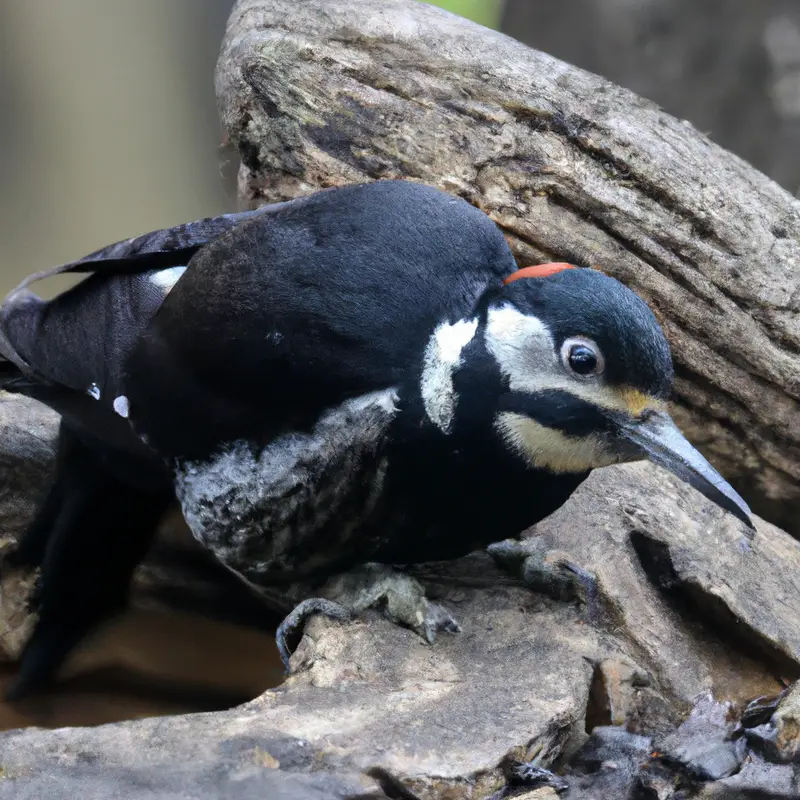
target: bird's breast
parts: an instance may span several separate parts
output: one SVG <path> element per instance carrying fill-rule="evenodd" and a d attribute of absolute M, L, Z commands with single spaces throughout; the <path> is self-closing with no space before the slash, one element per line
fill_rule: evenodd
<path fill-rule="evenodd" d="M 181 461 L 175 465 L 175 488 L 186 520 L 195 537 L 227 566 L 257 586 L 276 586 L 324 579 L 366 561 L 413 563 L 458 557 L 490 543 L 519 534 L 564 502 L 580 481 L 531 470 L 495 446 L 473 441 L 458 442 L 430 426 L 421 426 L 407 406 L 400 412 L 394 388 L 357 397 L 325 412 L 309 430 L 286 432 L 262 448 L 244 440 L 223 444 L 214 456 L 198 461 Z"/>
<path fill-rule="evenodd" d="M 221 561 L 256 584 L 276 584 L 325 575 L 348 566 L 377 545 L 369 536 L 380 536 L 379 528 L 372 534 L 365 534 L 369 522 L 379 513 L 389 463 L 387 433 L 396 412 L 396 393 L 391 389 L 357 397 L 323 414 L 310 431 L 284 433 L 262 449 L 242 440 L 223 444 L 216 455 L 203 461 L 182 461 L 175 465 L 176 492 L 186 520 L 196 539 L 211 550 Z"/>

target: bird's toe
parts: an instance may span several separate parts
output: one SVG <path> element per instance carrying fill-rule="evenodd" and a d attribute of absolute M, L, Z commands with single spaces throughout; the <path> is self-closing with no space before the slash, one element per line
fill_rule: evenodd
<path fill-rule="evenodd" d="M 427 600 L 424 588 L 416 579 L 382 565 L 369 564 L 332 578 L 322 589 L 323 596 L 304 599 L 288 614 L 276 630 L 276 644 L 287 674 L 291 673 L 290 660 L 294 649 L 289 643 L 299 639 L 309 618 L 319 613 L 334 620 L 347 621 L 368 608 L 382 608 L 384 615 L 392 622 L 412 630 L 428 643 L 433 644 L 439 632 L 456 633 L 461 631 L 460 625 L 445 607 Z"/>
<path fill-rule="evenodd" d="M 276 630 L 276 642 L 280 656 L 287 674 L 291 672 L 290 662 L 292 651 L 288 641 L 299 637 L 302 633 L 306 623 L 313 615 L 320 614 L 332 619 L 346 621 L 351 618 L 351 611 L 341 604 L 325 598 L 309 598 L 299 603 L 284 619 Z"/>
<path fill-rule="evenodd" d="M 433 644 L 439 632 L 457 633 L 461 632 L 461 627 L 455 618 L 442 606 L 428 601 L 426 610 L 424 612 L 424 621 L 422 626 L 423 632 L 420 634 L 431 644 Z"/>
<path fill-rule="evenodd" d="M 599 593 L 599 584 L 595 575 L 571 561 L 568 554 L 551 549 L 546 542 L 534 538 L 523 541 L 507 540 L 490 545 L 486 550 L 500 568 L 520 579 L 530 588 L 555 600 L 565 602 L 581 600 L 591 607 L 595 607 Z"/>
<path fill-rule="evenodd" d="M 445 608 L 428 600 L 423 585 L 411 576 L 381 564 L 367 564 L 336 577 L 326 585 L 324 594 L 356 613 L 371 608 L 382 608 L 385 616 L 391 621 L 414 631 L 428 643 L 433 643 L 438 633 L 443 631 L 453 633 L 461 631 L 459 624 Z"/>

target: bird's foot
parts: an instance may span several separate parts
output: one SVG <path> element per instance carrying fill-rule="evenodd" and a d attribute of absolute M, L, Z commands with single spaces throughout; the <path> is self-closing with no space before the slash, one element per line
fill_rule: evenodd
<path fill-rule="evenodd" d="M 301 602 L 285 617 L 276 630 L 276 644 L 286 672 L 290 672 L 290 659 L 292 653 L 288 644 L 289 638 L 301 634 L 308 619 L 318 613 L 335 620 L 348 621 L 352 616 L 350 610 L 344 606 L 324 598 L 309 598 Z"/>
<path fill-rule="evenodd" d="M 593 574 L 567 559 L 566 554 L 549 549 L 546 543 L 533 537 L 523 541 L 507 540 L 490 545 L 486 550 L 499 567 L 522 579 L 529 588 L 559 601 L 566 602 L 577 600 L 585 601 L 591 615 L 595 615 L 599 610 L 599 587 L 597 579 Z"/>
<path fill-rule="evenodd" d="M 322 597 L 305 600 L 298 605 L 279 626 L 276 636 L 281 657 L 288 672 L 290 652 L 287 643 L 287 636 L 300 631 L 308 618 L 318 613 L 335 619 L 346 620 L 371 607 L 381 607 L 386 617 L 393 622 L 413 630 L 429 644 L 433 644 L 439 632 L 458 633 L 461 629 L 459 624 L 445 608 L 428 600 L 423 586 L 413 578 L 381 564 L 368 564 L 337 576 L 327 582 L 321 591 Z"/>
<path fill-rule="evenodd" d="M 511 786 L 533 789 L 544 787 L 552 788 L 557 794 L 568 790 L 569 784 L 565 779 L 546 769 L 537 766 L 531 763 L 515 763 L 510 769 L 509 782 Z"/>
<path fill-rule="evenodd" d="M 412 629 L 427 642 L 433 644 L 439 631 L 454 633 L 461 631 L 456 620 L 441 606 L 428 600 L 423 585 L 412 577 L 381 564 L 367 564 L 353 570 L 334 577 L 323 587 L 323 594 L 357 613 L 372 607 L 381 607 L 386 617 L 393 622 Z"/>

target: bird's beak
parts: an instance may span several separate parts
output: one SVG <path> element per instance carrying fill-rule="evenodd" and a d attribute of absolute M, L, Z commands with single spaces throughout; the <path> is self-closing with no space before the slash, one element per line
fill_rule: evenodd
<path fill-rule="evenodd" d="M 638 455 L 664 467 L 678 477 L 698 490 L 709 499 L 745 523 L 750 529 L 755 530 L 750 509 L 742 498 L 689 442 L 680 431 L 668 414 L 660 411 L 652 411 L 637 419 L 628 419 L 620 424 L 619 435 L 624 441 L 626 450 L 632 447 Z"/>

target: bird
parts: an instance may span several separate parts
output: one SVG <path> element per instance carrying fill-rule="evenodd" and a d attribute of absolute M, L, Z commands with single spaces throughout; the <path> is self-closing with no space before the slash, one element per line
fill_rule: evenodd
<path fill-rule="evenodd" d="M 519 267 L 501 228 L 475 204 L 418 180 L 387 179 L 320 189 L 298 198 L 146 233 L 29 277 L 0 306 L 0 388 L 32 397 L 61 415 L 53 479 L 33 519 L 2 568 L 40 567 L 37 622 L 21 654 L 19 674 L 5 695 L 16 700 L 50 683 L 71 651 L 99 624 L 125 608 L 133 571 L 147 552 L 164 511 L 176 502 L 193 536 L 253 592 L 299 598 L 277 632 L 281 656 L 289 663 L 288 637 L 314 612 L 345 619 L 382 599 L 389 617 L 433 642 L 438 631 L 459 632 L 458 622 L 403 571 L 401 566 L 452 559 L 519 535 L 563 505 L 595 468 L 647 459 L 678 476 L 742 522 L 749 537 L 754 527 L 747 504 L 682 434 L 667 412 L 674 374 L 669 344 L 649 305 L 624 284 L 589 264 L 555 262 Z M 45 301 L 28 288 L 37 280 L 65 272 L 85 275 L 76 285 Z"/>

